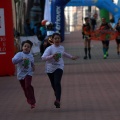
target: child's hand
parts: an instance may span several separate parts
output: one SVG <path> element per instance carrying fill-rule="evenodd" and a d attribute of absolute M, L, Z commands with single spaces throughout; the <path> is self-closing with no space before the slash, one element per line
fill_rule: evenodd
<path fill-rule="evenodd" d="M 58 53 L 56 53 L 53 55 L 53 59 L 54 58 L 56 62 L 58 62 L 60 57 Z"/>
<path fill-rule="evenodd" d="M 32 67 L 33 73 L 35 70 L 35 65 L 33 65 Z"/>
<path fill-rule="evenodd" d="M 23 60 L 27 60 L 29 58 L 23 58 Z"/>
<path fill-rule="evenodd" d="M 79 59 L 79 56 L 74 56 L 73 55 L 72 60 L 76 60 Z"/>
<path fill-rule="evenodd" d="M 29 65 L 29 61 L 30 62 L 28 58 L 23 58 L 24 63 L 23 64 L 24 68 L 26 68 L 27 69 Z"/>

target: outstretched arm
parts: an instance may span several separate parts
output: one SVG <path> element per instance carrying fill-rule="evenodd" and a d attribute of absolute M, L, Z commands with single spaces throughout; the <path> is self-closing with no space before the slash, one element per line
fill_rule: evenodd
<path fill-rule="evenodd" d="M 72 55 L 65 52 L 64 51 L 63 56 L 64 56 L 73 60 L 75 60 L 79 58 L 78 56 L 72 56 Z"/>

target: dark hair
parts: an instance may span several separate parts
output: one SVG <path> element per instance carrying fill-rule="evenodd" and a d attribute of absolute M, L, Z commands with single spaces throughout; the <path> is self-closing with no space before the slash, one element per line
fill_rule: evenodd
<path fill-rule="evenodd" d="M 33 43 L 29 40 L 24 41 L 22 43 L 22 48 L 25 43 L 31 44 L 30 45 L 32 48 L 33 44 Z"/>
<path fill-rule="evenodd" d="M 61 36 L 60 34 L 56 32 L 57 33 L 53 33 L 52 37 L 53 39 L 55 35 L 56 35 L 60 36 L 61 39 Z"/>
<path fill-rule="evenodd" d="M 89 19 L 89 17 L 85 17 L 84 20 L 87 21 L 85 20 Z"/>

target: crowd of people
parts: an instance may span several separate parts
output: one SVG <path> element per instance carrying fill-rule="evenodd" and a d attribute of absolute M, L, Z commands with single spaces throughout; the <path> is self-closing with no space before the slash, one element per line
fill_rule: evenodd
<path fill-rule="evenodd" d="M 52 34 L 56 31 L 54 30 L 55 24 L 53 24 L 53 23 L 46 20 L 42 20 L 41 22 L 35 24 L 34 26 L 35 27 L 31 29 L 30 26 L 30 21 L 31 20 L 27 19 L 24 26 L 24 30 L 25 36 L 30 36 L 35 35 L 37 36 L 39 41 L 41 41 L 40 49 L 41 57 L 47 47 L 53 44 L 53 42 L 51 38 Z M 85 54 L 84 59 L 88 59 L 87 58 L 91 59 L 92 55 L 91 57 L 91 32 L 96 30 L 97 21 L 96 23 L 97 16 L 95 13 L 92 18 L 86 17 L 84 18 L 85 22 L 82 27 L 82 33 L 84 41 L 84 50 Z M 120 32 L 120 20 L 118 20 L 118 22 L 114 27 L 109 23 L 107 22 L 105 18 L 101 18 L 101 23 L 99 27 L 98 26 L 97 30 L 112 30 L 117 32 L 118 34 L 117 38 L 116 36 L 117 49 L 117 53 L 119 56 L 120 50 L 120 34 L 119 36 Z M 102 41 L 103 57 L 105 60 L 109 55 L 108 53 L 110 40 L 108 39 L 106 40 L 100 40 Z"/>
<path fill-rule="evenodd" d="M 33 28 L 31 28 L 30 24 L 30 20 L 28 19 L 26 19 L 24 26 L 24 35 L 27 36 L 31 36 L 36 35 L 39 41 L 41 41 L 40 50 L 41 56 L 46 48 L 47 47 L 52 44 L 51 37 L 51 36 L 54 32 L 54 24 L 53 23 L 46 20 L 43 20 L 35 24 Z"/>
<path fill-rule="evenodd" d="M 113 26 L 105 20 L 107 19 L 105 18 L 101 18 L 101 23 L 99 27 L 97 29 L 96 26 L 96 22 L 94 18 L 91 23 L 91 19 L 89 17 L 85 17 L 85 24 L 83 24 L 82 29 L 82 33 L 84 41 L 84 48 L 85 54 L 84 59 L 88 59 L 87 58 L 91 59 L 91 39 L 92 41 L 91 37 L 91 33 L 95 31 L 96 30 L 98 30 L 102 32 L 103 30 L 103 32 L 107 31 L 111 31 L 115 32 L 116 30 L 116 38 L 115 38 L 117 46 L 117 53 L 119 56 L 120 50 L 120 19 L 119 19 L 117 24 L 114 26 Z M 109 38 L 107 39 L 101 39 L 102 43 L 103 53 L 103 58 L 106 59 L 109 55 L 108 53 L 110 40 Z"/>

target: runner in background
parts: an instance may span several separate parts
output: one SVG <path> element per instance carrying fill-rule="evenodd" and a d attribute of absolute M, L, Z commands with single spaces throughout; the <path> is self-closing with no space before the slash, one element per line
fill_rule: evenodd
<path fill-rule="evenodd" d="M 103 54 L 104 54 L 103 58 L 106 59 L 108 56 L 109 43 L 109 39 L 105 39 L 107 40 L 102 40 L 103 50 Z M 102 22 L 99 28 L 99 30 L 102 30 L 100 31 L 105 30 L 113 30 L 112 26 L 107 22 L 105 18 L 100 19 L 102 20 Z"/>
<path fill-rule="evenodd" d="M 119 56 L 120 50 L 120 19 L 119 19 L 117 24 L 116 24 L 114 28 L 117 32 L 116 42 L 117 44 L 117 53 Z"/>
<path fill-rule="evenodd" d="M 91 26 L 89 17 L 85 17 L 84 21 L 85 19 L 85 25 L 84 23 L 82 27 L 82 31 L 84 42 L 85 49 L 84 47 L 85 54 L 84 59 L 87 59 L 89 57 L 90 60 L 91 58 L 91 38 L 90 40 L 91 35 L 90 34 L 92 30 L 92 27 Z"/>

